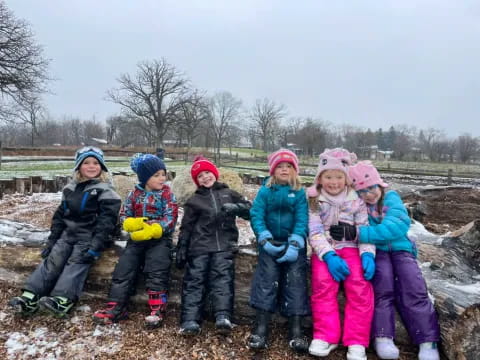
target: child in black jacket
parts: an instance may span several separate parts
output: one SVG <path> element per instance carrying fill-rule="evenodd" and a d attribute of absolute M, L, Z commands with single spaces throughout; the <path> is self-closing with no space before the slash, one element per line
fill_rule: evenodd
<path fill-rule="evenodd" d="M 234 292 L 234 276 L 235 272 L 234 255 L 237 251 L 238 231 L 235 221 L 235 216 L 240 216 L 245 219 L 249 219 L 249 211 L 251 204 L 238 193 L 230 188 L 225 184 L 218 182 L 219 173 L 214 164 L 202 157 L 197 157 L 191 168 L 191 176 L 198 188 L 185 204 L 183 217 L 177 246 L 176 259 L 177 268 L 182 268 L 186 265 L 186 270 L 183 281 L 180 333 L 184 335 L 195 335 L 199 333 L 202 319 L 202 310 L 207 289 L 209 290 L 216 321 L 215 325 L 219 332 L 226 334 L 230 332 L 232 328 L 231 318 L 233 310 Z"/>
<path fill-rule="evenodd" d="M 9 303 L 16 313 L 31 314 L 37 311 L 40 306 L 58 316 L 63 317 L 69 312 L 81 294 L 86 279 L 93 262 L 100 257 L 105 242 L 113 231 L 116 225 L 121 204 L 120 196 L 116 193 L 108 180 L 108 170 L 105 164 L 102 150 L 95 147 L 86 147 L 76 151 L 74 179 L 62 190 L 62 202 L 54 214 L 52 221 L 51 232 L 41 253 L 43 260 L 27 280 L 24 286 L 22 295 L 12 298 Z"/>

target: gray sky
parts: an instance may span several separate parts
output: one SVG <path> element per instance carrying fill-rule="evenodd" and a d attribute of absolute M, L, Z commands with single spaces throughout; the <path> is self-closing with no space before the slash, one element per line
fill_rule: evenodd
<path fill-rule="evenodd" d="M 7 0 L 7 5 L 17 16 L 30 22 L 38 40 L 45 48 L 45 55 L 52 59 L 51 75 L 59 80 L 51 85 L 56 95 L 47 97 L 47 105 L 54 116 L 69 115 L 102 120 L 120 110 L 118 106 L 104 100 L 106 90 L 116 86 L 116 78 L 123 73 L 134 73 L 138 61 L 164 58 L 188 76 L 196 87 L 212 94 L 217 91 L 228 90 L 249 108 L 257 98 L 266 97 L 287 105 L 289 116 L 311 116 L 335 123 L 387 129 L 390 125 L 403 124 L 423 129 L 433 127 L 444 130 L 447 136 L 454 137 L 464 133 L 480 137 L 480 2 L 476 0 L 316 0 L 309 1 L 261 0 L 129 0 Z"/>

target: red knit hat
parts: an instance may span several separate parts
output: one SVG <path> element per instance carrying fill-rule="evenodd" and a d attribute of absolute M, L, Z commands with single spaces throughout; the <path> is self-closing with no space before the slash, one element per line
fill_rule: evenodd
<path fill-rule="evenodd" d="M 268 156 L 268 162 L 270 170 L 269 172 L 271 176 L 272 174 L 273 176 L 276 166 L 282 162 L 287 162 L 293 165 L 293 166 L 298 174 L 299 170 L 298 159 L 296 155 L 296 154 L 289 150 L 285 149 L 281 149 L 273 153 Z"/>
<path fill-rule="evenodd" d="M 197 181 L 197 176 L 203 171 L 209 171 L 214 174 L 215 178 L 218 180 L 219 176 L 219 172 L 216 166 L 211 162 L 207 159 L 201 155 L 197 155 L 194 159 L 194 161 L 191 167 L 191 176 L 196 185 L 199 186 L 198 179 Z"/>

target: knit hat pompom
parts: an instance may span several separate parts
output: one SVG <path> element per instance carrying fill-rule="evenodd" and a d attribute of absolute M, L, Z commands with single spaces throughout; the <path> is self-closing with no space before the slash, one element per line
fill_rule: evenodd
<path fill-rule="evenodd" d="M 199 186 L 199 184 L 197 178 L 199 174 L 203 171 L 209 171 L 214 174 L 214 175 L 217 181 L 219 177 L 219 172 L 216 166 L 202 155 L 197 155 L 194 159 L 191 168 L 191 175 L 192 179 L 197 186 Z"/>
<path fill-rule="evenodd" d="M 144 187 L 150 178 L 153 175 L 160 170 L 164 170 L 166 173 L 166 167 L 163 161 L 156 156 L 151 154 L 136 153 L 132 158 L 130 164 L 132 170 L 136 173 L 139 180 L 140 186 Z"/>
<path fill-rule="evenodd" d="M 298 175 L 299 171 L 299 163 L 298 158 L 295 153 L 287 149 L 280 149 L 275 152 L 270 154 L 267 158 L 269 166 L 269 171 L 270 175 L 274 175 L 275 169 L 281 162 L 291 163 Z"/>

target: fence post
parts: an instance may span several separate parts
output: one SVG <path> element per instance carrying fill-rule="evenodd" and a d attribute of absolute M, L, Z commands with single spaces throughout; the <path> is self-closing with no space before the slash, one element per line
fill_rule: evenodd
<path fill-rule="evenodd" d="M 0 169 L 1 171 L 2 157 L 2 149 L 3 151 L 2 147 L 2 143 L 0 139 Z"/>
<path fill-rule="evenodd" d="M 450 186 L 452 183 L 453 169 L 448 169 L 447 185 Z"/>
<path fill-rule="evenodd" d="M 237 151 L 235 158 L 235 164 L 238 165 L 238 156 L 239 158 L 238 153 Z"/>

